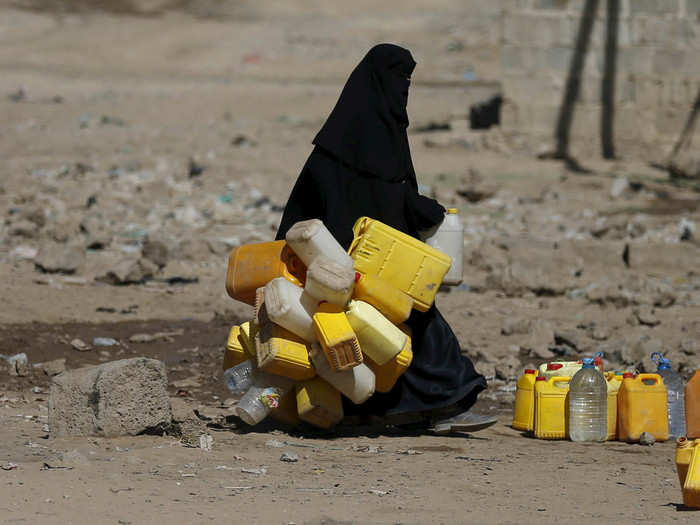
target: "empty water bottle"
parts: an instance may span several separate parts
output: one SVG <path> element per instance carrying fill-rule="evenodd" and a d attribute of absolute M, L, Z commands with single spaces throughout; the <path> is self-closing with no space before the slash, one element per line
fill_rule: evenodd
<path fill-rule="evenodd" d="M 679 373 L 671 369 L 670 359 L 664 358 L 659 352 L 654 352 L 651 356 L 652 360 L 657 363 L 657 372 L 662 378 L 667 391 L 668 399 L 667 407 L 668 413 L 668 417 L 669 437 L 674 438 L 682 437 L 686 435 L 684 396 L 684 386 L 683 381 Z"/>
<path fill-rule="evenodd" d="M 607 440 L 607 384 L 604 377 L 596 367 L 594 358 L 584 358 L 582 367 L 573 377 L 570 382 L 569 393 L 569 436 L 572 441 L 586 441 L 601 442 Z"/>
<path fill-rule="evenodd" d="M 253 369 L 252 361 L 248 359 L 239 364 L 225 370 L 223 376 L 225 384 L 233 394 L 244 394 L 250 387 L 253 383 L 252 376 L 254 368 Z"/>

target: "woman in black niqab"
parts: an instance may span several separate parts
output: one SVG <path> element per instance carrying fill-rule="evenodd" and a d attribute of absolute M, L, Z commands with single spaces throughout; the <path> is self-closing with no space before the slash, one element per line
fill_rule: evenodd
<path fill-rule="evenodd" d="M 283 239 L 289 228 L 298 221 L 316 218 L 321 220 L 346 250 L 353 239 L 352 226 L 359 217 L 369 216 L 418 239 L 420 232 L 442 222 L 445 210 L 435 201 L 419 194 L 406 131 L 409 123 L 407 112 L 408 91 L 415 62 L 408 50 L 392 44 L 381 44 L 372 48 L 352 72 L 331 114 L 313 141 L 315 146 L 296 182 L 284 211 L 276 239 Z M 407 323 L 412 329 L 413 362 L 388 394 L 376 393 L 368 402 L 358 406 L 346 402 L 346 413 L 373 415 L 415 414 L 453 407 L 457 412 L 469 409 L 486 385 L 485 379 L 475 371 L 472 362 L 461 354 L 458 341 L 446 321 L 434 305 L 426 313 L 413 311 Z"/>

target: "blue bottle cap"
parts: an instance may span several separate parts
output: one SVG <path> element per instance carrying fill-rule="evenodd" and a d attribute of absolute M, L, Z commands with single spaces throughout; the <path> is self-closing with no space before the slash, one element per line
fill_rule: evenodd
<path fill-rule="evenodd" d="M 662 354 L 658 352 L 651 353 L 651 358 L 657 365 L 657 370 L 667 370 L 671 368 L 670 364 L 670 360 L 662 356 Z"/>
<path fill-rule="evenodd" d="M 582 368 L 593 368 L 596 366 L 594 365 L 595 361 L 594 358 L 583 358 L 582 361 Z"/>

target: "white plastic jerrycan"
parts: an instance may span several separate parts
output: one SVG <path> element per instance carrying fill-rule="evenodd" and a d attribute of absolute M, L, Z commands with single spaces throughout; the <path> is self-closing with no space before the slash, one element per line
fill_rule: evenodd
<path fill-rule="evenodd" d="M 424 231 L 421 235 L 426 243 L 430 246 L 450 256 L 451 258 L 451 266 L 448 272 L 443 279 L 443 284 L 448 285 L 457 285 L 462 282 L 463 262 L 463 258 L 464 230 L 456 208 L 448 208 L 444 218 L 441 224 L 428 230 Z"/>

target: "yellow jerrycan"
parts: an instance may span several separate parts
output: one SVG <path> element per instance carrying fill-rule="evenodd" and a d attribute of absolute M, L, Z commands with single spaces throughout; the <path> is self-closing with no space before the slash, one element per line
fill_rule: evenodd
<path fill-rule="evenodd" d="M 365 355 L 365 362 L 375 374 L 375 390 L 382 393 L 389 392 L 393 387 L 398 379 L 408 368 L 412 362 L 413 356 L 410 336 L 407 336 L 405 344 L 403 348 L 398 354 L 383 365 L 377 365 L 372 359 Z"/>
<path fill-rule="evenodd" d="M 544 363 L 538 367 L 538 376 L 545 377 L 546 380 L 556 376 L 561 377 L 572 377 L 582 366 L 582 362 L 576 361 L 558 361 L 556 362 Z"/>
<path fill-rule="evenodd" d="M 620 441 L 638 442 L 642 433 L 647 432 L 653 435 L 657 441 L 664 441 L 668 439 L 667 391 L 660 375 L 647 373 L 640 374 L 635 377 L 629 373 L 625 373 L 618 394 L 618 435 Z"/>
<path fill-rule="evenodd" d="M 700 508 L 700 440 L 695 440 L 692 447 L 692 453 L 689 464 L 686 478 L 683 487 L 683 501 L 685 506 L 695 508 Z"/>
<path fill-rule="evenodd" d="M 362 352 L 378 365 L 383 365 L 390 361 L 405 348 L 406 342 L 409 337 L 400 328 L 393 324 L 376 309 L 371 305 L 362 301 L 353 300 L 349 303 L 346 313 L 348 322 L 357 336 Z"/>
<path fill-rule="evenodd" d="M 428 311 L 441 284 L 451 265 L 451 260 L 449 256 L 406 234 L 368 217 L 360 217 L 353 227 L 354 239 L 350 246 L 349 253 L 353 260 L 355 270 L 365 274 L 374 274 L 411 296 L 414 301 L 414 308 L 420 311 Z"/>
<path fill-rule="evenodd" d="M 235 325 L 230 330 L 225 349 L 223 363 L 223 369 L 226 370 L 252 357 L 247 352 L 240 340 L 241 327 L 239 325 Z"/>
<path fill-rule="evenodd" d="M 271 280 L 278 277 L 283 277 L 300 286 L 305 283 L 306 267 L 285 242 L 281 240 L 269 242 L 247 244 L 233 249 L 230 253 L 226 278 L 226 291 L 234 299 L 241 301 L 254 306 L 256 289 L 265 285 Z"/>
<path fill-rule="evenodd" d="M 533 369 L 525 369 L 524 373 L 519 379 L 517 383 L 516 389 L 512 428 L 523 431 L 532 431 L 534 427 L 534 416 L 535 394 L 534 389 L 537 375 L 537 371 Z"/>
<path fill-rule="evenodd" d="M 619 390 L 622 384 L 623 376 L 612 372 L 606 372 L 605 376 L 607 384 L 607 425 L 608 433 L 607 440 L 615 440 L 617 437 L 617 418 L 618 396 Z"/>
<path fill-rule="evenodd" d="M 271 322 L 269 322 L 259 328 L 254 340 L 256 351 L 258 367 L 266 372 L 289 378 L 298 381 L 313 378 L 316 374 L 315 370 L 310 361 L 306 342 L 302 339 L 284 328 Z"/>
<path fill-rule="evenodd" d="M 568 404 L 569 384 L 571 377 L 553 377 L 547 380 L 543 377 L 537 376 L 535 386 L 535 401 L 534 434 L 538 439 L 555 440 L 566 439 L 568 435 Z"/>
<path fill-rule="evenodd" d="M 346 370 L 362 363 L 363 359 L 359 341 L 342 308 L 330 303 L 322 303 L 313 317 L 313 328 L 329 363 L 334 370 L 339 371 Z"/>
<path fill-rule="evenodd" d="M 353 299 L 363 301 L 373 306 L 387 318 L 391 322 L 397 325 L 402 323 L 407 320 L 413 307 L 413 299 L 407 294 L 391 284 L 375 275 L 371 274 L 362 274 L 356 271 L 355 276 L 355 286 L 353 292 Z"/>
<path fill-rule="evenodd" d="M 319 377 L 296 384 L 296 396 L 299 418 L 303 421 L 307 422 L 315 426 L 326 429 L 330 428 L 343 419 L 344 415 L 340 392 L 327 382 Z"/>
<path fill-rule="evenodd" d="M 685 437 L 678 437 L 677 442 L 675 460 L 680 486 L 683 488 L 691 459 L 694 445 L 694 441 L 690 440 Z"/>

